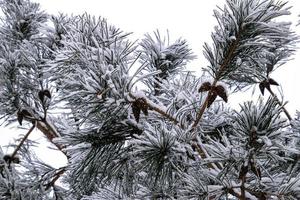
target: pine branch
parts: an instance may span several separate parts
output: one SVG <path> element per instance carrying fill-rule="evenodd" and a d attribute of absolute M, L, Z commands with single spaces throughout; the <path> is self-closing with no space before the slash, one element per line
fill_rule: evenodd
<path fill-rule="evenodd" d="M 63 175 L 66 170 L 66 168 L 64 167 L 60 169 L 59 168 L 58 172 L 55 173 L 52 180 L 48 183 L 44 186 L 46 186 L 45 190 L 47 191 L 49 189 L 54 186 L 55 182 Z"/>
<path fill-rule="evenodd" d="M 267 200 L 267 196 L 274 197 L 278 197 L 276 198 L 280 199 L 283 197 L 279 194 L 273 193 L 263 192 L 259 191 L 261 192 L 254 191 L 249 189 L 250 188 L 245 188 L 246 191 L 252 195 L 254 195 L 254 196 L 258 198 L 256 199 L 263 200 Z"/>
<path fill-rule="evenodd" d="M 144 101 L 147 105 L 150 110 L 153 110 L 160 114 L 164 117 L 173 122 L 174 122 L 175 125 L 179 125 L 182 128 L 184 128 L 184 125 L 183 124 L 179 124 L 179 121 L 174 117 L 170 115 L 160 108 L 155 106 L 154 105 L 154 104 L 145 98 L 143 98 Z M 130 98 L 131 98 L 135 100 L 139 99 L 140 98 L 135 96 L 131 93 L 129 93 Z"/>
<path fill-rule="evenodd" d="M 292 118 L 291 116 L 285 107 L 280 101 L 277 96 L 271 89 L 269 86 L 267 89 L 276 101 L 279 106 L 283 109 L 283 111 L 290 122 L 291 120 L 292 122 Z"/>
<path fill-rule="evenodd" d="M 246 195 L 245 191 L 246 193 L 245 189 L 246 175 L 248 173 L 246 173 L 242 176 L 241 181 L 241 187 L 240 185 L 241 191 L 241 195 L 240 199 L 242 200 L 246 200 Z"/>
<path fill-rule="evenodd" d="M 31 115 L 29 117 L 23 116 L 21 116 L 22 118 L 20 122 L 24 119 L 30 122 L 30 123 L 34 123 L 34 126 L 42 132 L 48 140 L 50 142 L 56 146 L 60 151 L 66 155 L 66 153 L 63 149 L 63 146 L 57 144 L 52 140 L 55 138 L 59 137 L 59 135 L 49 122 L 45 119 L 41 119 L 41 120 L 34 117 L 29 113 L 27 113 Z"/>
<path fill-rule="evenodd" d="M 41 121 L 37 121 L 37 127 L 46 137 L 49 141 L 57 147 L 60 151 L 66 155 L 66 153 L 63 149 L 63 146 L 60 145 L 55 143 L 53 140 L 55 138 L 59 137 L 59 135 L 53 128 L 49 123 L 47 120 L 43 120 Z"/>
<path fill-rule="evenodd" d="M 194 122 L 192 126 L 192 130 L 198 125 L 207 107 L 208 102 L 209 98 L 211 92 L 209 91 L 207 96 L 204 102 L 200 108 L 197 114 L 196 120 Z"/>
<path fill-rule="evenodd" d="M 226 68 L 234 56 L 234 53 L 238 46 L 242 29 L 240 29 L 240 31 L 237 35 L 236 39 L 232 44 L 229 49 L 228 53 L 223 62 L 221 65 L 221 66 L 215 77 L 211 88 L 212 88 L 214 88 L 221 77 Z M 209 99 L 212 93 L 212 90 L 210 89 L 208 92 L 208 93 L 204 102 L 200 108 L 197 114 L 196 120 L 194 122 L 190 131 L 193 132 L 200 121 L 208 105 Z M 195 136 L 192 140 L 192 145 L 197 151 L 199 155 L 202 159 L 208 158 L 209 157 L 206 152 L 202 147 L 202 146 L 198 144 L 196 137 L 196 134 Z M 219 165 L 217 165 L 218 167 L 216 168 L 210 164 L 209 167 L 217 169 L 217 168 L 222 169 Z"/>
<path fill-rule="evenodd" d="M 34 123 L 32 126 L 26 134 L 22 139 L 21 141 L 14 151 L 11 156 L 11 158 L 14 158 L 21 147 L 29 136 L 36 126 Z"/>
<path fill-rule="evenodd" d="M 242 199 L 242 196 L 236 192 L 231 188 L 229 190 L 228 188 L 228 193 L 232 195 L 238 199 Z"/>
<path fill-rule="evenodd" d="M 43 124 L 39 121 L 35 121 L 33 125 L 22 139 L 18 146 L 15 149 L 11 156 L 11 160 L 12 159 L 17 155 L 17 153 L 24 143 L 36 126 L 45 136 L 46 136 L 49 141 L 57 147 L 60 151 L 66 155 L 66 154 L 65 150 L 64 152 L 62 146 L 59 145 L 53 142 L 53 139 L 58 136 L 51 126 L 49 125 L 47 121 L 45 123 L 46 127 L 42 125 Z M 67 169 L 63 168 L 58 172 L 57 172 L 51 182 L 46 185 L 46 189 L 44 190 L 48 190 L 50 187 L 54 186 L 55 183 L 66 170 Z"/>
<path fill-rule="evenodd" d="M 229 48 L 229 50 L 227 56 L 225 56 L 225 58 L 218 72 L 217 73 L 216 77 L 215 77 L 211 88 L 215 87 L 220 79 L 223 73 L 226 69 L 226 68 L 234 57 L 234 53 L 238 47 L 238 46 L 240 39 L 241 34 L 243 31 L 241 28 L 240 31 L 237 35 L 236 39 L 233 43 Z M 203 104 L 199 110 L 197 114 L 196 120 L 192 126 L 192 129 L 194 129 L 199 123 L 207 107 L 210 96 L 211 96 L 212 90 L 209 90 L 208 94 Z"/>
<path fill-rule="evenodd" d="M 192 140 L 191 142 L 191 146 L 196 150 L 198 154 L 201 159 L 204 159 L 209 157 L 207 153 L 203 148 L 203 147 L 196 142 L 197 141 Z M 214 164 L 210 163 L 208 163 L 207 166 L 212 169 L 217 169 L 217 168 Z"/>
<path fill-rule="evenodd" d="M 33 54 L 22 53 L 22 57 L 29 57 L 37 61 L 29 71 L 21 69 L 22 80 L 11 75 L 10 67 L 18 72 L 15 64 L 7 64 L 6 77 L 8 85 L 4 87 L 3 100 L 3 113 L 15 113 L 19 109 L 18 120 L 21 125 L 23 119 L 34 124 L 14 150 L 12 158 L 23 149 L 21 147 L 35 127 L 70 160 L 68 166 L 57 169 L 29 161 L 26 174 L 21 172 L 21 180 L 12 176 L 12 180 L 17 185 L 7 186 L 0 181 L 0 193 L 8 188 L 18 192 L 18 184 L 23 186 L 20 195 L 29 188 L 35 193 L 39 188 L 31 186 L 43 186 L 37 199 L 45 198 L 58 188 L 55 183 L 68 169 L 67 180 L 70 186 L 66 198 L 102 199 L 123 198 L 159 198 L 190 199 L 195 198 L 222 199 L 232 195 L 234 199 L 245 200 L 249 198 L 264 200 L 268 198 L 297 198 L 299 194 L 296 187 L 299 181 L 295 165 L 293 174 L 286 172 L 285 166 L 290 169 L 292 160 L 296 163 L 298 155 L 296 130 L 291 133 L 287 123 L 281 116 L 283 111 L 291 122 L 292 117 L 274 92 L 266 86 L 273 98 L 255 105 L 251 102 L 246 102 L 239 112 L 216 107 L 208 109 L 219 95 L 226 103 L 228 99 L 225 89 L 220 82 L 238 90 L 256 83 L 270 81 L 268 73 L 285 62 L 293 50 L 292 43 L 294 37 L 288 24 L 273 19 L 289 13 L 288 8 L 284 9 L 285 3 L 275 1 L 245 0 L 227 0 L 227 6 L 214 13 L 219 24 L 212 35 L 213 43 L 212 48 L 205 44 L 205 56 L 210 63 L 207 70 L 212 77 L 212 81 L 203 83 L 198 91 L 208 95 L 199 97 L 195 92 L 201 79 L 186 78 L 184 84 L 177 80 L 176 74 L 181 72 L 186 63 L 192 59 L 190 51 L 185 42 L 180 40 L 171 45 L 160 38 L 159 33 L 155 35 L 157 39 L 146 36 L 142 43 L 141 59 L 143 64 L 136 73 L 141 75 L 131 86 L 141 79 L 148 88 L 147 94 L 130 92 L 131 90 L 127 65 L 131 63 L 131 53 L 138 50 L 126 39 L 127 35 L 100 19 L 87 15 L 76 17 L 62 25 L 62 32 L 57 30 L 57 35 L 62 48 L 54 53 L 56 66 L 51 65 L 49 82 L 43 82 L 43 77 L 34 75 L 40 73 L 40 57 Z M 55 83 L 59 84 L 60 102 L 65 102 L 65 109 L 70 109 L 75 119 L 75 123 L 68 121 L 56 123 L 47 118 L 47 108 L 43 93 L 37 93 L 42 105 L 35 100 L 38 89 Z M 32 53 L 32 46 L 12 42 L 12 52 L 27 51 Z M 36 39 L 34 31 L 20 30 L 25 35 L 19 40 Z M 20 61 L 17 66 L 31 66 L 31 59 L 27 58 L 25 64 Z M 127 114 L 130 104 L 135 121 Z M 140 115 L 149 116 L 150 117 L 139 124 Z M 9 54 L 8 61 L 18 54 Z M 41 82 L 31 82 L 36 76 Z M 8 104 L 13 104 L 13 109 L 6 109 Z M 64 133 L 57 144 L 55 139 L 62 136 L 58 133 Z M 30 115 L 21 112 L 27 108 Z M 39 20 L 35 24 L 39 25 L 44 20 Z M 24 97 L 24 103 L 17 102 Z M 47 55 L 51 64 L 52 56 Z M 288 143 L 286 139 L 296 140 Z M 26 183 L 33 180 L 29 187 Z M 3 167 L 0 161 L 1 174 Z M 65 148 L 70 156 L 66 156 Z"/>
<path fill-rule="evenodd" d="M 154 106 L 153 103 L 151 103 L 144 98 L 143 99 L 145 103 L 146 103 L 149 108 L 150 109 L 155 111 L 171 121 L 174 122 L 175 125 L 178 125 L 179 123 L 177 119 L 159 108 Z M 191 142 L 192 147 L 197 151 L 200 157 L 200 158 L 204 159 L 208 157 L 207 152 L 203 149 L 201 145 L 198 144 L 196 138 L 194 138 Z M 216 169 L 217 171 L 218 167 L 220 170 L 221 168 L 218 164 L 214 165 L 210 163 L 209 162 L 208 167 L 212 169 Z M 130 92 L 129 96 L 134 99 L 139 99 L 139 98 L 135 96 L 131 93 Z M 184 125 L 182 124 L 179 125 L 179 126 L 184 129 Z M 205 109 L 207 107 L 204 107 L 204 111 Z"/>

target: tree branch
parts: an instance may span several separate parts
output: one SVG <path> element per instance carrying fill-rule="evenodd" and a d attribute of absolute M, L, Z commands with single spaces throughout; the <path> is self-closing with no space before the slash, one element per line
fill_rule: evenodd
<path fill-rule="evenodd" d="M 36 126 L 34 123 L 32 126 L 26 134 L 22 139 L 21 141 L 12 154 L 11 157 L 14 158 L 21 147 L 29 136 L 32 131 L 33 131 Z"/>
<path fill-rule="evenodd" d="M 46 186 L 45 190 L 47 191 L 49 189 L 54 186 L 55 182 L 61 177 L 66 170 L 64 166 L 63 168 L 59 169 L 60 170 L 56 173 L 54 175 L 53 179 L 48 183 L 43 186 Z"/>
<path fill-rule="evenodd" d="M 280 107 L 282 107 L 283 110 L 285 114 L 289 121 L 293 120 L 292 119 L 291 115 L 289 113 L 285 107 L 280 101 L 277 96 L 271 89 L 272 88 L 267 88 L 267 89 L 273 97 L 277 102 Z"/>
<path fill-rule="evenodd" d="M 246 200 L 246 195 L 245 191 L 246 193 L 245 189 L 246 175 L 248 173 L 245 173 L 242 178 L 241 187 L 240 185 L 241 191 L 241 198 L 239 199 L 243 200 Z"/>
<path fill-rule="evenodd" d="M 49 123 L 45 120 L 41 121 L 37 121 L 37 127 L 46 137 L 49 141 L 57 147 L 60 151 L 66 155 L 66 153 L 63 149 L 64 147 L 60 145 L 55 143 L 54 141 L 53 143 L 53 139 L 59 137 L 59 135 L 57 133 Z"/>
<path fill-rule="evenodd" d="M 221 65 L 218 72 L 217 71 L 216 77 L 215 77 L 211 88 L 215 87 L 217 83 L 221 77 L 222 74 L 234 56 L 234 53 L 236 50 L 237 49 L 241 34 L 242 30 L 240 30 L 240 31 L 237 35 L 236 40 L 230 45 L 228 53 L 225 58 L 225 59 Z M 212 91 L 210 90 L 209 90 L 205 100 L 204 102 L 197 113 L 196 119 L 192 125 L 192 127 L 190 131 L 193 132 L 199 123 L 205 111 L 206 110 L 210 95 L 211 95 Z M 192 140 L 192 145 L 197 151 L 200 157 L 203 159 L 207 158 L 208 156 L 205 152 L 205 150 L 197 143 L 196 134 Z M 220 166 L 217 167 L 220 168 Z"/>
<path fill-rule="evenodd" d="M 237 193 L 231 188 L 229 188 L 228 191 L 228 193 L 232 195 L 238 199 L 242 199 L 241 195 Z"/>
<path fill-rule="evenodd" d="M 228 54 L 226 55 L 225 59 L 221 65 L 218 72 L 217 71 L 216 77 L 215 77 L 211 88 L 215 87 L 217 83 L 221 77 L 222 74 L 234 56 L 234 52 L 235 52 L 238 46 L 238 42 L 239 43 L 242 30 L 240 30 L 240 31 L 237 35 L 236 40 L 230 45 Z M 211 94 L 211 90 L 210 90 L 203 104 L 199 110 L 197 114 L 196 120 L 192 126 L 192 129 L 194 129 L 199 123 L 204 113 L 207 106 L 208 101 Z"/>
<path fill-rule="evenodd" d="M 184 128 L 183 124 L 179 124 L 179 121 L 174 117 L 170 115 L 164 111 L 160 108 L 156 107 L 145 98 L 143 98 L 144 102 L 146 103 L 150 110 L 153 110 L 160 114 L 164 117 L 171 121 L 176 125 L 178 125 L 182 128 Z M 133 100 L 137 100 L 139 98 L 135 96 L 131 93 L 129 93 L 130 98 L 135 99 Z"/>

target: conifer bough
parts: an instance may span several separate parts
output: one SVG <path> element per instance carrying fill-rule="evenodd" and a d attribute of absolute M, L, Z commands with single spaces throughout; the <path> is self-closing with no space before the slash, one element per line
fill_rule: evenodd
<path fill-rule="evenodd" d="M 184 67 L 195 57 L 185 39 L 172 40 L 168 32 L 165 37 L 158 30 L 137 42 L 130 42 L 128 35 L 102 18 L 97 18 L 86 14 L 75 16 L 60 15 L 51 17 L 40 9 L 39 4 L 24 0 L 0 0 L 3 15 L 0 28 L 0 114 L 4 124 L 22 127 L 25 133 L 12 146 L 13 152 L 5 154 L 0 148 L 0 199 L 84 199 L 232 199 L 250 200 L 277 199 L 300 199 L 299 155 L 300 113 L 292 117 L 285 107 L 285 103 L 278 98 L 276 88 L 281 84 L 272 77 L 274 71 L 288 61 L 294 52 L 298 37 L 291 29 L 291 23 L 283 21 L 282 16 L 290 15 L 288 3 L 272 0 L 227 0 L 225 7 L 219 7 L 213 12 L 218 24 L 212 34 L 212 44 L 204 43 L 204 55 L 209 65 L 203 68 L 204 74 L 198 77 Z M 42 133 L 56 150 L 61 151 L 68 160 L 68 165 L 57 168 L 43 162 L 35 154 L 33 148 L 37 141 L 30 141 L 30 134 L 35 129 Z M 242 92 L 249 87 L 258 87 L 262 95 L 256 102 L 240 102 L 240 109 L 234 110 L 226 104 L 235 92 Z"/>

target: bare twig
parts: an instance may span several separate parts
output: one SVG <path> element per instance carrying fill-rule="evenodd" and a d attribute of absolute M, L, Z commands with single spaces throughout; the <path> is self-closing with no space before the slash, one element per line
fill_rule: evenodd
<path fill-rule="evenodd" d="M 22 139 L 21 141 L 12 154 L 11 157 L 14 158 L 21 147 L 29 136 L 30 134 L 34 129 L 36 125 L 34 123 L 32 126 L 26 134 Z"/>
<path fill-rule="evenodd" d="M 53 144 L 62 152 L 66 155 L 66 152 L 63 151 L 63 146 L 61 146 L 53 142 L 53 139 L 57 137 L 59 137 L 59 135 L 53 128 L 50 124 L 45 117 L 46 117 L 46 114 L 44 112 L 44 118 L 38 117 L 39 118 L 33 117 L 35 118 L 31 119 L 24 118 L 24 120 L 26 120 L 32 123 L 36 123 L 36 127 L 44 134 L 49 141 Z M 26 101 L 23 101 L 29 108 L 30 106 Z M 46 110 L 43 111 L 46 112 Z"/>
<path fill-rule="evenodd" d="M 242 178 L 241 187 L 240 185 L 241 191 L 241 195 L 240 200 L 246 200 L 246 195 L 245 191 L 246 193 L 245 189 L 246 175 L 248 173 L 245 173 Z"/>

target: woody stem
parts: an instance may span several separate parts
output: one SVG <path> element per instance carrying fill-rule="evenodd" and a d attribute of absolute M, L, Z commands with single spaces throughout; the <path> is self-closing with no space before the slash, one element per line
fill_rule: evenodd
<path fill-rule="evenodd" d="M 53 186 L 54 186 L 55 182 L 63 175 L 66 170 L 65 168 L 61 168 L 54 176 L 52 180 L 47 184 L 44 186 L 46 186 L 45 190 L 47 191 L 49 189 Z"/>
<path fill-rule="evenodd" d="M 229 66 L 230 62 L 234 57 L 234 53 L 238 47 L 238 46 L 240 39 L 241 34 L 243 30 L 241 28 L 240 31 L 237 33 L 236 40 L 230 45 L 229 50 L 226 56 L 217 73 L 212 84 L 212 86 L 211 88 L 215 87 L 217 83 L 220 79 L 226 68 L 227 67 Z M 192 127 L 190 131 L 193 132 L 199 123 L 207 107 L 210 96 L 212 92 L 213 91 L 209 90 L 205 100 L 204 102 L 197 113 L 196 119 L 192 125 Z M 202 147 L 202 146 L 197 143 L 196 134 L 194 134 L 194 136 L 192 140 L 194 148 L 198 150 L 197 151 L 199 155 L 202 159 L 207 158 L 208 156 L 206 152 Z M 221 169 L 222 167 L 217 164 L 212 166 L 217 166 L 217 168 Z"/>
<path fill-rule="evenodd" d="M 212 85 L 212 88 L 216 86 L 217 83 L 221 78 L 226 68 L 227 67 L 228 67 L 231 61 L 234 57 L 235 56 L 234 54 L 238 47 L 241 37 L 243 30 L 240 26 L 239 28 L 239 33 L 238 31 L 236 35 L 236 39 L 229 47 L 229 49 L 225 57 L 225 58 L 220 66 L 219 70 L 217 72 Z M 201 119 L 207 106 L 209 96 L 210 96 L 211 91 L 209 91 L 205 101 L 197 114 L 197 117 L 193 125 L 191 126 L 194 128 L 197 126 Z"/>
<path fill-rule="evenodd" d="M 14 158 L 21 147 L 29 136 L 31 132 L 32 132 L 35 127 L 35 124 L 33 124 L 33 125 L 22 139 L 21 141 L 12 154 L 11 157 Z"/>
<path fill-rule="evenodd" d="M 167 113 L 161 109 L 152 105 L 152 104 L 145 99 L 144 98 L 145 102 L 149 108 L 150 109 L 155 111 L 160 114 L 164 117 L 168 119 L 173 122 L 174 122 L 174 124 L 178 125 L 178 123 L 181 128 L 185 127 L 182 125 L 184 124 L 179 124 L 179 121 L 174 117 Z M 129 96 L 134 99 L 137 100 L 135 99 L 139 99 L 133 95 L 134 94 L 129 93 Z"/>
<path fill-rule="evenodd" d="M 280 107 L 282 107 L 283 110 L 285 114 L 289 121 L 293 120 L 292 119 L 291 115 L 289 113 L 282 103 L 280 101 L 277 96 L 271 89 L 272 88 L 267 88 L 267 89 L 276 101 Z"/>

